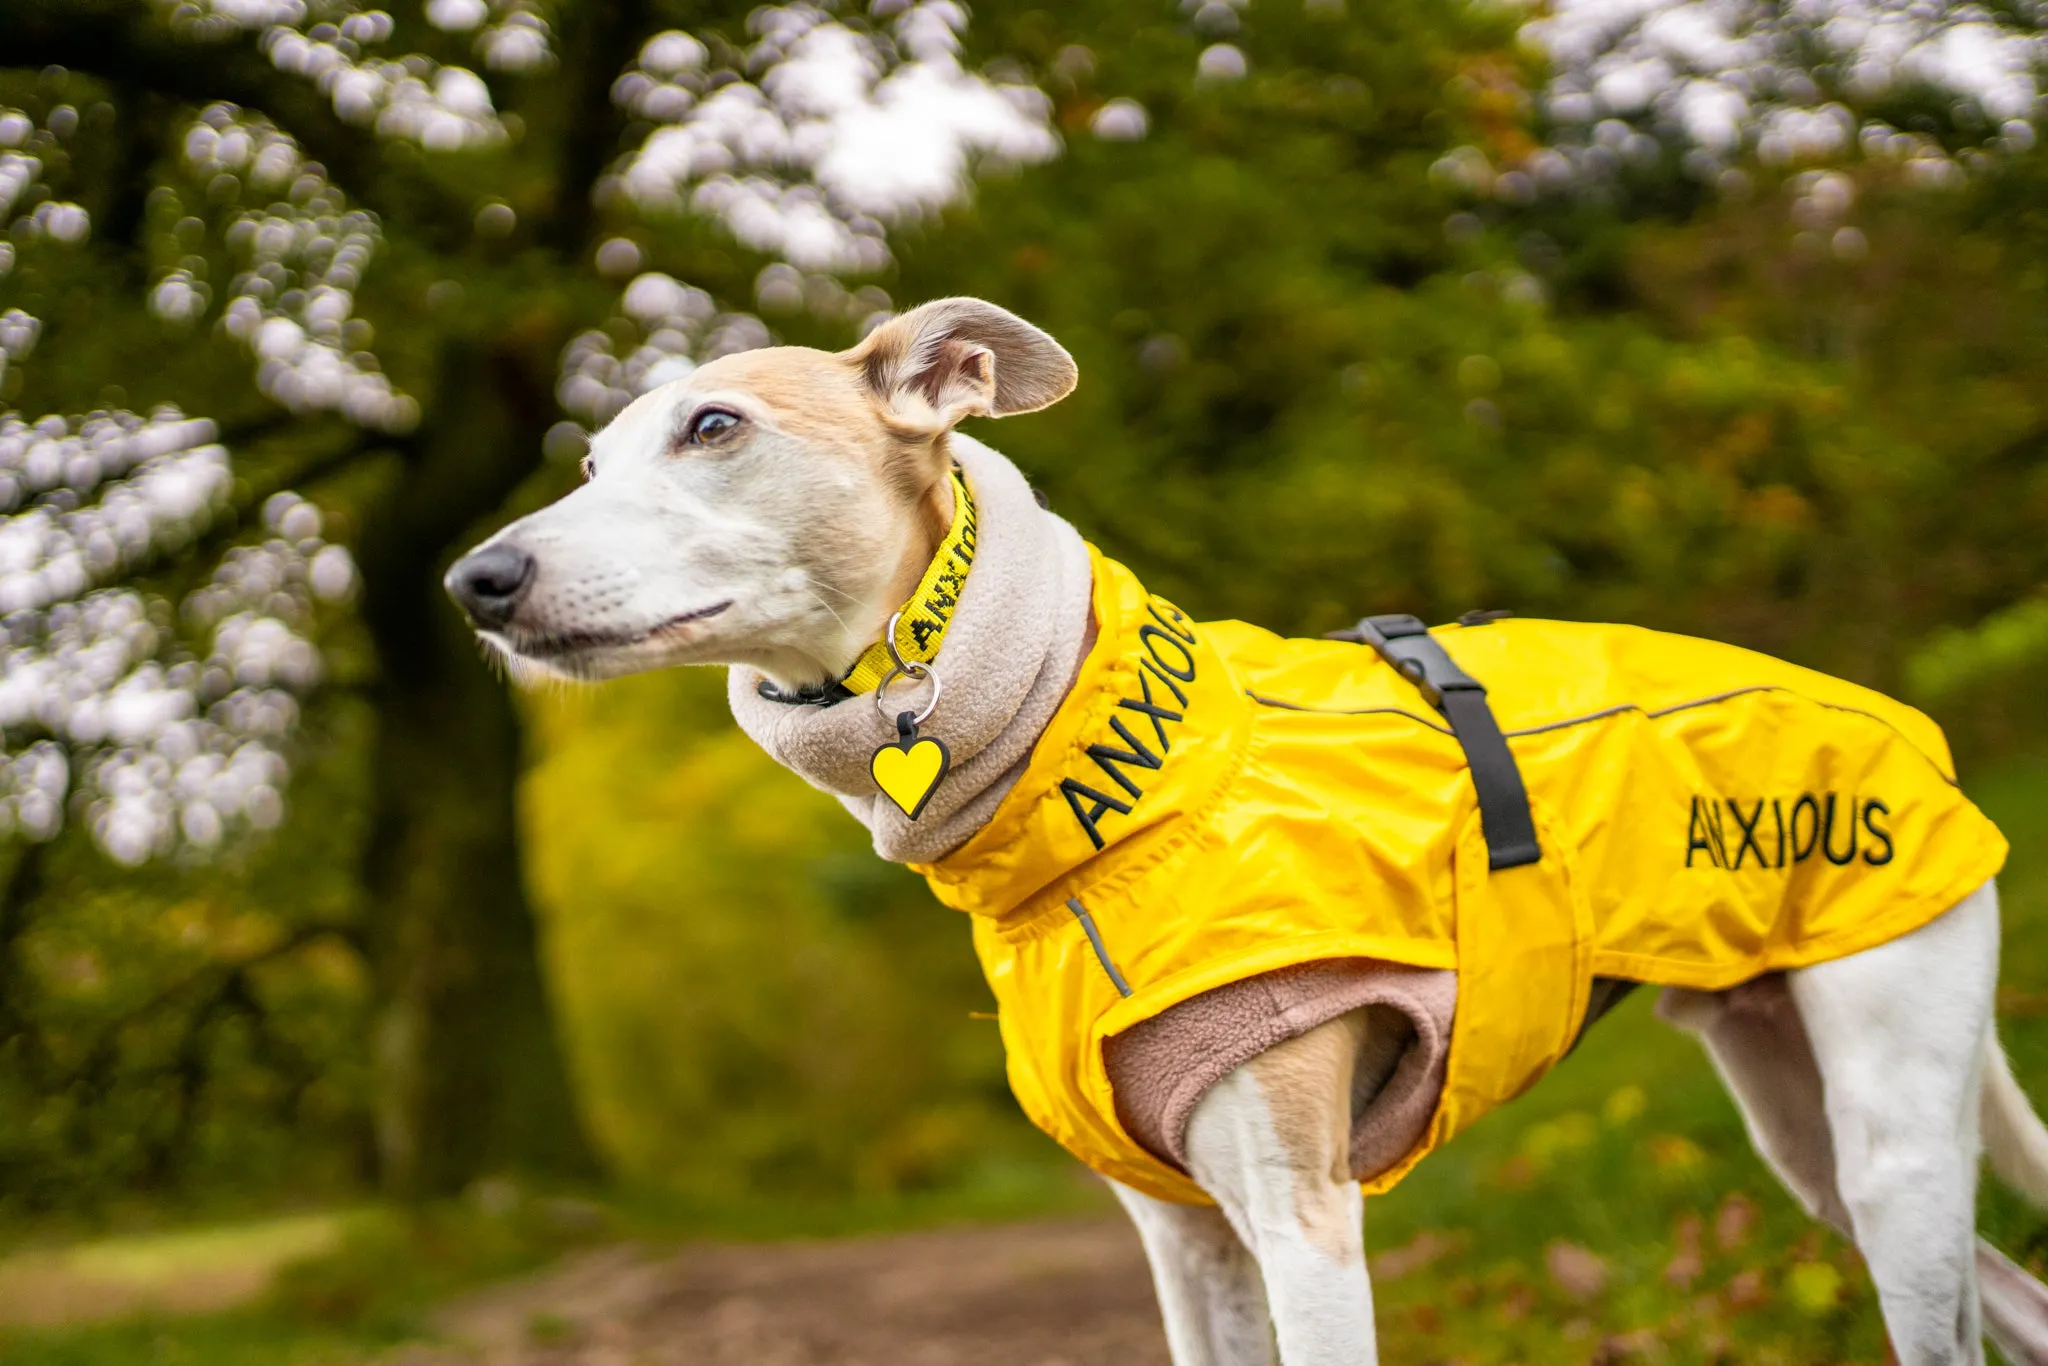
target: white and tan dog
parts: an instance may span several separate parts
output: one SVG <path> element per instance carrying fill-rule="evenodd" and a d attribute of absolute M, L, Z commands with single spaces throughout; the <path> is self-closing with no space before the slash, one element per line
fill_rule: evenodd
<path fill-rule="evenodd" d="M 1073 361 L 1050 337 L 997 307 L 974 300 L 944 300 L 897 317 L 844 354 L 781 346 L 724 357 L 639 399 L 593 439 L 584 488 L 501 532 L 450 570 L 447 587 L 516 674 L 596 679 L 682 664 L 726 664 L 791 696 L 841 678 L 917 585 L 953 516 L 947 471 L 964 440 L 951 432 L 963 417 L 1028 412 L 1060 400 L 1076 382 Z M 1996 888 L 1988 883 L 1923 928 L 1877 948 L 1719 993 L 1667 990 L 1660 1013 L 1701 1038 L 1743 1113 L 1755 1145 L 1806 1208 L 1853 1240 L 1868 1261 L 1897 1358 L 1907 1366 L 1981 1362 L 1984 1332 L 2015 1362 L 2048 1362 L 2048 1290 L 1973 1235 L 1979 1151 L 2024 1195 L 2048 1205 L 2048 1135 L 2015 1082 L 1991 1028 L 2000 931 Z M 1186 1168 L 1216 1207 L 1171 1204 L 1119 1187 L 1150 1257 L 1177 1366 L 1327 1366 L 1376 1360 L 1360 1198 L 1345 1152 L 1354 1116 L 1392 1067 L 1375 1013 L 1358 1009 L 1269 1049 L 1207 1090 L 1186 1126 Z M 854 777 L 837 789 L 891 857 L 928 861 L 975 832 L 1042 726 L 1092 628 L 1049 612 L 1040 624 L 1047 664 L 1009 690 L 1000 720 L 961 765 L 963 797 L 920 828 L 883 822 Z M 1071 544 L 1053 537 L 1038 552 L 1048 593 L 1086 603 Z"/>

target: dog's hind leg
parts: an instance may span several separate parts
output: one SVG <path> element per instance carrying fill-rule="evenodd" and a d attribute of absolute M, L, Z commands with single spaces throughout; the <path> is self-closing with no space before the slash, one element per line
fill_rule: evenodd
<path fill-rule="evenodd" d="M 1657 1007 L 1661 1017 L 1699 1037 L 1739 1107 L 1755 1147 L 1807 1211 L 1853 1240 L 1850 1215 L 1839 1193 L 1819 1067 L 1783 975 L 1773 975 L 1720 994 L 1669 988 Z M 1979 1238 L 1975 1255 L 1981 1312 L 1987 1336 L 2012 1366 L 2048 1366 L 2048 1288 Z M 1989 1075 L 1984 1103 L 1987 1127 L 1997 1121 Z"/>
<path fill-rule="evenodd" d="M 1218 1208 L 1167 1203 L 1112 1181 L 1110 1185 L 1137 1228 L 1148 1257 L 1174 1366 L 1274 1366 L 1274 1343 L 1258 1264 Z"/>
<path fill-rule="evenodd" d="M 1885 1323 L 1902 1366 L 1941 1366 L 1982 1361 L 1974 1224 L 1979 1141 L 1980 1078 L 1989 1040 L 1998 956 L 1998 906 L 1995 887 L 1988 883 L 1939 918 L 1892 942 L 1787 975 L 1821 1077 L 1839 1194 L 1878 1292 Z"/>
<path fill-rule="evenodd" d="M 1666 989 L 1656 1008 L 1661 1018 L 1699 1038 L 1741 1113 L 1753 1146 L 1807 1212 L 1853 1240 L 1850 1215 L 1839 1194 L 1820 1071 L 1784 976 L 1775 973 L 1727 991 L 1710 993 L 1677 988 Z"/>
<path fill-rule="evenodd" d="M 1362 1194 L 1349 1172 L 1353 1070 L 1366 1033 L 1366 1011 L 1344 1015 L 1261 1054 L 1211 1087 L 1193 1112 L 1186 1135 L 1190 1174 L 1216 1199 L 1229 1223 L 1258 1261 L 1283 1366 L 1368 1366 L 1377 1361 L 1372 1306 L 1362 1235 Z"/>

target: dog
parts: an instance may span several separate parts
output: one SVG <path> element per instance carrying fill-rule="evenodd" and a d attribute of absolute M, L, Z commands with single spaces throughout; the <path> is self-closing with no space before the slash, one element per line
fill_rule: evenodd
<path fill-rule="evenodd" d="M 1195 624 L 1034 504 L 1020 475 L 955 424 L 1046 408 L 1077 383 L 1075 363 L 1047 334 L 991 303 L 949 298 L 895 316 L 845 353 L 780 346 L 724 356 L 639 398 L 592 439 L 582 488 L 495 535 L 448 571 L 446 588 L 516 678 L 601 679 L 691 663 L 727 666 L 735 717 L 767 750 L 867 822 L 882 856 L 918 866 L 943 901 L 967 910 L 999 1001 L 1013 1087 L 1034 1119 L 1109 1178 L 1146 1248 L 1176 1366 L 1320 1366 L 1377 1360 L 1361 1203 L 1484 1107 L 1510 1098 L 1571 1048 L 1606 998 L 1637 980 L 1663 986 L 1659 1015 L 1701 1039 L 1764 1158 L 1807 1210 L 1853 1240 L 1868 1263 L 1894 1350 L 1903 1366 L 1981 1362 L 1985 1334 L 2014 1362 L 2048 1362 L 2048 1289 L 1973 1233 L 1978 1156 L 2021 1194 L 2048 1208 L 2048 1134 L 2016 1082 L 1993 1033 L 2002 841 L 1955 790 L 1932 723 L 1871 693 L 1723 647 L 1606 627 L 1504 622 L 1433 632 L 1381 623 L 1356 643 L 1282 641 L 1234 623 Z M 1716 744 L 1750 724 L 1781 727 L 1730 764 L 1773 764 L 1806 729 L 1840 726 L 1869 781 L 1809 780 L 1808 790 L 1700 793 Z M 1569 690 L 1587 650 L 1604 651 L 1626 696 L 1555 723 L 1520 725 L 1514 680 L 1533 669 Z M 1594 781 L 1625 769 L 1670 823 L 1605 855 L 1575 821 Z M 1646 913 L 1658 938 L 1699 946 L 1694 962 L 1606 975 L 1595 938 Z M 1179 940 L 1181 918 L 1250 966 L 1221 981 Z M 1203 1027 L 1233 1040 L 1220 1076 L 1173 1066 Z M 1335 821 L 1353 786 L 1374 783 L 1395 815 Z M 1412 886 L 1387 849 L 1405 820 L 1420 833 Z M 1696 674 L 1735 682 L 1673 703 L 1669 677 Z M 1363 887 L 1393 928 L 1361 936 Z M 1769 924 L 1699 929 L 1753 903 Z"/>

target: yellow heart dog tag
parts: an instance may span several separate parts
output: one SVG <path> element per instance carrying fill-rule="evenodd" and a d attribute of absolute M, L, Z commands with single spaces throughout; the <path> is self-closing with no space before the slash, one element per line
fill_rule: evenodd
<path fill-rule="evenodd" d="M 950 754 L 943 742 L 935 738 L 918 736 L 913 713 L 906 711 L 897 717 L 898 739 L 880 747 L 871 758 L 871 774 L 880 790 L 911 820 L 917 820 L 950 766 Z"/>

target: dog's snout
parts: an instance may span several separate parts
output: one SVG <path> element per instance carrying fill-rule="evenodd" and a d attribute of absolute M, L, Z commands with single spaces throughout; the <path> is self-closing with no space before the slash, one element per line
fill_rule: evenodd
<path fill-rule="evenodd" d="M 537 565 L 533 555 L 512 545 L 496 544 L 483 547 L 462 558 L 451 568 L 444 582 L 448 592 L 478 626 L 497 627 L 508 623 L 533 582 Z"/>

